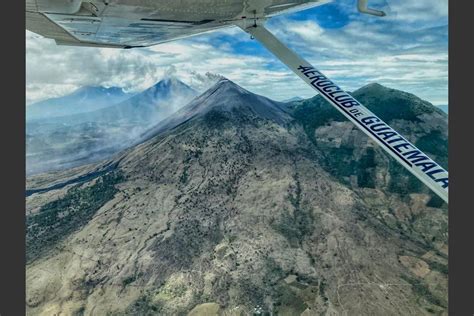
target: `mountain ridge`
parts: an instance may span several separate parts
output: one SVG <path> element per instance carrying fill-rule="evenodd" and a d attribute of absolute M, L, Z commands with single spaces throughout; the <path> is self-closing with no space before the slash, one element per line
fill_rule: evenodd
<path fill-rule="evenodd" d="M 64 124 L 76 124 L 82 122 L 97 122 L 120 119 L 123 116 L 134 116 L 134 113 L 144 109 L 145 113 L 137 115 L 142 118 L 147 118 L 151 113 L 159 102 L 167 103 L 174 95 L 179 96 L 178 93 L 183 92 L 184 99 L 190 99 L 195 96 L 197 92 L 179 80 L 175 79 L 166 78 L 159 81 L 150 87 L 142 91 L 131 96 L 125 100 L 117 103 L 113 103 L 109 105 L 96 110 L 83 113 L 79 113 L 66 116 L 55 117 L 51 120 L 45 119 L 42 123 L 60 122 Z M 184 91 L 178 91 L 179 89 L 184 89 Z"/>
<path fill-rule="evenodd" d="M 96 110 L 111 104 L 118 103 L 134 95 L 134 93 L 126 93 L 122 88 L 114 87 L 90 86 L 85 86 L 78 89 L 67 95 L 59 97 L 44 100 L 31 104 L 26 107 L 26 117 L 27 121 L 35 121 L 44 119 L 49 117 L 58 117 L 89 112 Z"/>
<path fill-rule="evenodd" d="M 27 196 L 27 312 L 32 315 L 64 313 L 135 315 L 184 315 L 211 307 L 222 314 L 243 315 L 256 313 L 298 315 L 330 314 L 375 315 L 390 312 L 403 315 L 447 314 L 447 205 L 433 202 L 431 193 L 422 187 L 411 186 L 408 171 L 396 167 L 388 156 L 350 123 L 339 119 L 338 112 L 317 98 L 289 107 L 255 95 L 228 82 L 220 82 L 195 104 L 188 105 L 166 129 L 157 131 L 144 142 L 122 152 L 107 161 L 68 172 L 41 175 L 28 179 L 27 189 L 54 188 Z M 411 140 L 431 149 L 434 132 L 439 133 L 439 144 L 445 142 L 446 119 L 435 111 L 417 114 L 426 104 L 410 98 L 393 95 L 387 99 L 399 102 L 395 119 L 388 119 Z M 384 110 L 368 95 L 361 94 L 361 102 L 377 111 Z M 95 172 L 97 178 L 86 177 Z"/>
<path fill-rule="evenodd" d="M 191 88 L 177 79 L 165 78 L 142 92 L 134 95 L 121 102 L 113 104 L 94 111 L 73 114 L 66 116 L 46 118 L 27 122 L 26 128 L 27 136 L 26 146 L 27 152 L 27 173 L 29 174 L 73 167 L 87 163 L 96 162 L 141 141 L 140 134 L 171 114 L 191 100 L 197 93 Z"/>
<path fill-rule="evenodd" d="M 203 117 L 213 111 L 217 111 L 225 113 L 230 117 L 233 111 L 250 111 L 255 115 L 264 118 L 272 119 L 282 124 L 291 120 L 288 109 L 284 103 L 272 100 L 263 96 L 254 94 L 243 88 L 226 78 L 221 78 L 217 83 L 171 116 L 163 121 L 160 125 L 152 129 L 146 134 L 144 138 L 149 138 L 158 133 L 172 129 L 189 120 Z"/>

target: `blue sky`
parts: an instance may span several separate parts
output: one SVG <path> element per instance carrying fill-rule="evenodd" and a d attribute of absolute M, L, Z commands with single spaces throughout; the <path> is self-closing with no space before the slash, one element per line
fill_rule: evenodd
<path fill-rule="evenodd" d="M 275 17 L 267 23 L 267 27 L 279 38 L 346 90 L 352 91 L 366 84 L 374 82 L 413 93 L 437 105 L 448 104 L 448 0 L 420 0 L 416 1 L 400 0 L 369 0 L 371 6 L 385 10 L 388 15 L 382 18 L 364 15 L 357 12 L 355 0 L 341 0 L 328 4 L 292 14 Z M 81 86 L 90 85 L 116 86 L 133 91 L 140 91 L 152 85 L 168 74 L 173 74 L 200 91 L 211 85 L 217 74 L 224 76 L 251 91 L 278 100 L 284 100 L 295 96 L 310 97 L 316 93 L 291 72 L 256 41 L 237 28 L 229 28 L 209 33 L 187 39 L 142 49 L 124 50 L 57 46 L 54 42 L 30 32 L 26 32 L 26 84 L 27 104 L 46 98 L 67 94 Z"/>

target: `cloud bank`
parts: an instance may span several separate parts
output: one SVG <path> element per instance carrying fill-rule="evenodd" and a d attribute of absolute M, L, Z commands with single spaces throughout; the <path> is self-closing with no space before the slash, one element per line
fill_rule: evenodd
<path fill-rule="evenodd" d="M 380 18 L 358 14 L 354 1 L 344 0 L 287 16 L 277 17 L 269 21 L 268 28 L 290 47 L 294 49 L 346 90 L 353 90 L 371 82 L 378 82 L 387 86 L 411 92 L 435 104 L 448 104 L 448 0 L 428 1 L 371 1 L 371 5 L 388 11 L 388 17 Z M 82 86 L 114 86 L 137 92 L 147 88 L 166 76 L 176 76 L 198 91 L 202 91 L 220 76 L 225 76 L 251 91 L 279 100 L 288 99 L 295 96 L 308 97 L 316 94 L 259 44 L 237 28 L 228 28 L 219 31 L 147 48 L 124 50 L 117 49 L 56 46 L 54 42 L 30 32 L 26 31 L 26 90 L 27 104 L 47 98 L 64 95 Z"/>

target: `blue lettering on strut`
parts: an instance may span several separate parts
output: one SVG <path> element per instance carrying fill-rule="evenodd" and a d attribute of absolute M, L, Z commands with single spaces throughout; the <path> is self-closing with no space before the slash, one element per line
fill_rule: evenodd
<path fill-rule="evenodd" d="M 340 88 L 320 72 L 313 67 L 299 65 L 298 70 L 310 80 L 310 84 L 317 90 L 336 105 L 339 109 L 350 117 L 369 133 L 377 139 L 410 167 L 415 166 L 429 177 L 440 184 L 444 188 L 448 188 L 448 178 L 444 177 L 440 178 L 436 178 L 434 174 L 445 173 L 446 171 L 420 151 L 403 137 L 376 116 L 365 114 L 357 108 L 362 105 L 349 94 Z"/>

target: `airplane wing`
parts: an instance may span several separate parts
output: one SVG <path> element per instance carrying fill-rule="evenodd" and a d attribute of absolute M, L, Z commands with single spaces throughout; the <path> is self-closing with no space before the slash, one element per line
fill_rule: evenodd
<path fill-rule="evenodd" d="M 58 45 L 64 45 L 98 47 L 112 47 L 121 48 L 144 47 L 179 39 L 214 30 L 214 29 L 232 26 L 227 24 L 218 23 L 209 20 L 193 21 L 183 21 L 160 19 L 125 19 L 109 17 L 83 16 L 60 14 L 44 14 L 36 12 L 26 12 L 26 29 L 32 31 L 45 37 L 54 39 Z"/>
<path fill-rule="evenodd" d="M 49 38 L 55 39 L 56 43 L 60 45 L 68 45 L 123 48 L 144 47 L 187 37 L 221 28 L 234 26 L 232 22 L 238 19 L 244 18 L 243 13 L 253 0 L 109 0 L 26 0 L 26 29 Z M 306 9 L 327 3 L 332 0 L 258 0 L 267 17 Z"/>

